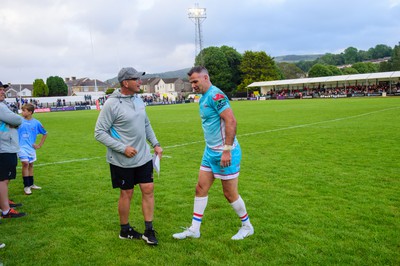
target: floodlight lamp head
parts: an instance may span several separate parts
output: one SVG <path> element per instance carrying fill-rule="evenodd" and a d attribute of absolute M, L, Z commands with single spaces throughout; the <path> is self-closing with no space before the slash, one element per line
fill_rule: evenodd
<path fill-rule="evenodd" d="M 201 8 L 195 7 L 197 8 L 189 8 L 189 18 L 206 18 L 206 10 L 205 8 Z"/>

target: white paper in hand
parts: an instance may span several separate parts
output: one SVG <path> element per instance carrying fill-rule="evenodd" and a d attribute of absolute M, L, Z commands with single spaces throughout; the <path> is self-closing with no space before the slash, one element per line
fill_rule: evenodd
<path fill-rule="evenodd" d="M 160 158 L 159 156 L 154 154 L 153 157 L 153 167 L 156 171 L 159 177 L 160 171 Z"/>

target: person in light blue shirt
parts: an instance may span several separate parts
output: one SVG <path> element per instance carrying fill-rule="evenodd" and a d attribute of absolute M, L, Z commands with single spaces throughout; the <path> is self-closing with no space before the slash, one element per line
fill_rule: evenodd
<path fill-rule="evenodd" d="M 212 185 L 215 179 L 221 179 L 224 195 L 241 220 L 242 225 L 237 233 L 230 239 L 235 240 L 240 240 L 254 234 L 254 230 L 247 213 L 245 204 L 238 191 L 238 178 L 240 169 L 241 153 L 241 149 L 239 143 L 236 138 L 236 120 L 226 95 L 218 88 L 211 83 L 207 69 L 201 66 L 196 66 L 191 69 L 188 74 L 192 87 L 196 93 L 201 93 L 202 96 L 199 102 L 200 108 L 200 113 L 206 146 L 204 151 L 199 173 L 194 202 L 194 208 L 191 226 L 181 233 L 172 234 L 175 239 L 196 238 L 200 238 L 200 228 L 202 221 L 204 212 L 208 202 L 208 192 Z"/>
<path fill-rule="evenodd" d="M 34 105 L 30 104 L 26 104 L 22 106 L 22 115 L 24 118 L 23 122 L 18 129 L 20 151 L 18 155 L 22 165 L 22 172 L 24 187 L 24 192 L 27 196 L 32 194 L 32 189 L 40 189 L 42 188 L 34 184 L 33 164 L 36 160 L 36 150 L 41 148 L 43 144 L 47 137 L 47 132 L 39 120 L 33 118 L 34 109 L 35 109 Z M 36 144 L 36 138 L 40 133 L 42 137 L 39 143 L 40 144 Z"/>

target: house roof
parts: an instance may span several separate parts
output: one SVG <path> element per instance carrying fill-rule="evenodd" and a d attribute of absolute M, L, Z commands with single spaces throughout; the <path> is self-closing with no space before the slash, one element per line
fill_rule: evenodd
<path fill-rule="evenodd" d="M 97 85 L 99 87 L 108 87 L 108 84 L 102 81 L 96 79 L 96 85 L 95 83 L 95 79 L 93 79 L 93 80 L 86 77 L 84 78 L 77 79 L 65 81 L 65 83 L 69 86 L 93 86 Z"/>
<path fill-rule="evenodd" d="M 141 85 L 153 85 L 157 83 L 160 79 L 161 78 L 157 78 L 155 77 L 153 78 L 149 78 L 141 79 Z"/>
<path fill-rule="evenodd" d="M 168 84 L 173 83 L 174 83 L 179 80 L 182 80 L 179 78 L 163 78 L 162 81 L 163 79 L 164 83 Z"/>
<path fill-rule="evenodd" d="M 18 92 L 21 90 L 21 91 L 25 89 L 27 89 L 31 91 L 33 90 L 33 84 L 12 84 L 6 89 L 12 89 Z"/>
<path fill-rule="evenodd" d="M 13 89 L 15 88 L 9 87 L 5 89 L 5 91 L 6 93 L 10 91 L 13 91 L 17 93 L 17 90 Z"/>

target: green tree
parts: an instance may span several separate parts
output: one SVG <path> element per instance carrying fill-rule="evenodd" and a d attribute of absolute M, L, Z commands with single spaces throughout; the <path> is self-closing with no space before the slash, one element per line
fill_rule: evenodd
<path fill-rule="evenodd" d="M 281 62 L 276 64 L 278 65 L 277 66 L 280 70 L 284 79 L 292 79 L 301 78 L 305 76 L 305 72 L 301 69 L 295 64 L 293 63 Z"/>
<path fill-rule="evenodd" d="M 62 78 L 57 76 L 52 76 L 47 78 L 46 83 L 49 89 L 49 96 L 67 96 L 68 94 L 68 87 Z"/>
<path fill-rule="evenodd" d="M 242 80 L 242 76 L 240 70 L 240 66 L 242 59 L 242 55 L 235 49 L 231 47 L 225 46 L 221 46 L 220 50 L 224 53 L 231 71 L 232 77 L 231 82 L 233 83 L 229 86 L 235 89 L 240 84 Z"/>
<path fill-rule="evenodd" d="M 33 84 L 33 94 L 32 92 L 33 97 L 44 97 L 48 96 L 49 92 L 49 90 L 47 86 L 42 79 L 35 79 L 34 83 Z"/>
<path fill-rule="evenodd" d="M 317 77 L 332 76 L 333 74 L 331 70 L 325 65 L 319 64 L 315 64 L 315 65 L 311 67 L 310 71 L 308 72 L 308 76 L 311 77 Z"/>
<path fill-rule="evenodd" d="M 351 67 L 349 67 L 342 69 L 343 76 L 344 75 L 359 74 L 359 73 L 356 69 Z"/>
<path fill-rule="evenodd" d="M 366 64 L 362 62 L 357 62 L 352 65 L 352 68 L 356 69 L 360 74 L 368 73 L 368 68 Z"/>
<path fill-rule="evenodd" d="M 371 58 L 373 59 L 377 59 L 391 56 L 392 52 L 392 48 L 386 45 L 382 44 L 379 44 L 374 47 L 376 48 L 372 48 L 369 50 L 371 54 Z"/>
<path fill-rule="evenodd" d="M 357 48 L 351 47 L 347 47 L 349 48 L 345 49 L 344 54 L 343 53 L 345 64 L 352 64 L 359 61 L 358 56 L 358 52 Z"/>
<path fill-rule="evenodd" d="M 379 65 L 375 63 L 369 62 L 364 63 L 366 64 L 368 71 L 368 73 L 373 73 L 378 72 L 379 68 Z"/>
<path fill-rule="evenodd" d="M 379 67 L 379 71 L 383 72 L 392 71 L 399 71 L 400 69 L 400 41 L 398 46 L 397 44 L 393 49 L 392 51 L 391 58 L 386 62 L 384 62 L 380 63 Z"/>
<path fill-rule="evenodd" d="M 378 68 L 378 65 L 374 64 L 370 62 L 364 63 L 366 62 L 359 62 L 352 65 L 352 68 L 356 69 L 360 74 L 363 73 L 373 73 L 377 72 Z"/>
<path fill-rule="evenodd" d="M 391 70 L 394 71 L 400 71 L 400 41 L 399 44 L 395 46 L 392 52 L 391 59 L 389 61 L 391 65 Z"/>
<path fill-rule="evenodd" d="M 386 72 L 391 71 L 391 64 L 388 62 L 381 62 L 379 65 L 379 72 Z"/>
<path fill-rule="evenodd" d="M 225 92 L 230 92 L 233 90 L 232 75 L 231 69 L 230 69 L 228 60 L 226 56 L 222 50 L 218 47 L 208 47 L 202 50 L 202 57 L 197 56 L 195 61 L 196 65 L 200 65 L 203 60 L 203 66 L 207 68 L 209 72 L 211 81 L 214 85 L 218 87 Z"/>
<path fill-rule="evenodd" d="M 358 52 L 358 60 L 362 62 L 362 61 L 366 61 L 372 59 L 372 57 L 370 53 L 366 51 L 360 50 Z"/>
<path fill-rule="evenodd" d="M 327 67 L 332 73 L 332 75 L 336 76 L 341 75 L 343 74 L 341 70 L 337 67 L 333 65 L 327 65 Z"/>
<path fill-rule="evenodd" d="M 364 61 L 386 57 L 391 56 L 389 55 L 393 54 L 393 49 L 387 45 L 379 44 L 375 48 L 371 48 L 367 51 L 359 50 L 353 47 L 348 47 L 343 53 L 337 54 L 333 54 L 327 53 L 323 55 L 315 60 L 311 61 L 307 61 L 303 60 L 295 63 L 297 66 L 305 72 L 309 71 L 313 65 L 317 64 L 330 65 L 334 65 L 338 66 L 346 64 L 351 64 Z M 387 63 L 380 67 L 376 67 L 377 71 L 385 68 L 387 72 L 388 67 Z"/>
<path fill-rule="evenodd" d="M 107 95 L 112 94 L 114 92 L 115 88 L 108 88 L 105 93 Z"/>
<path fill-rule="evenodd" d="M 297 68 L 298 67 L 303 71 L 306 73 L 308 72 L 315 63 L 315 61 L 307 61 L 303 60 L 296 63 Z"/>
<path fill-rule="evenodd" d="M 343 56 L 339 54 L 340 55 L 336 54 L 326 53 L 326 54 L 314 61 L 316 62 L 313 63 L 319 63 L 328 65 L 332 65 L 337 66 L 335 65 L 340 65 L 344 64 L 344 60 Z"/>
<path fill-rule="evenodd" d="M 268 56 L 264 51 L 257 52 L 249 51 L 245 51 L 240 68 L 240 69 L 243 74 L 243 79 L 242 83 L 238 87 L 238 91 L 242 92 L 246 91 L 247 86 L 253 82 L 262 80 L 266 81 L 271 80 L 277 80 L 282 78 L 278 69 L 272 57 Z"/>

